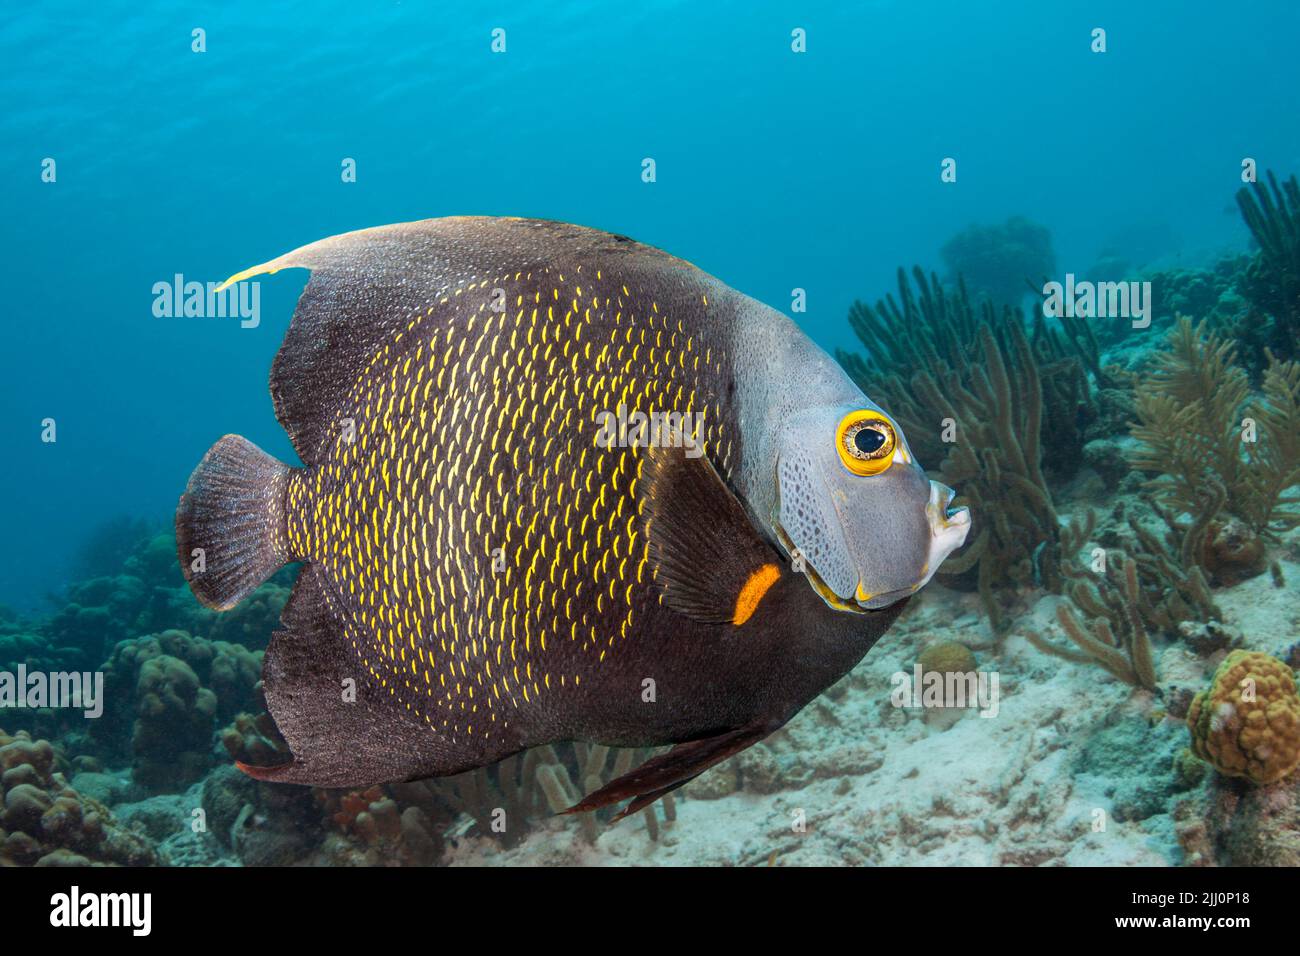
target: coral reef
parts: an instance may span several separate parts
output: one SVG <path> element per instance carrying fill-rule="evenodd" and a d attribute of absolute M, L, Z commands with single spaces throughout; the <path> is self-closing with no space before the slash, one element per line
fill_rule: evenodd
<path fill-rule="evenodd" d="M 1225 776 L 1245 777 L 1258 784 L 1271 784 L 1290 774 L 1300 762 L 1300 702 L 1293 671 L 1280 660 L 1259 652 L 1240 650 L 1230 652 L 1212 676 L 1211 686 L 1194 697 L 1187 719 L 1194 751 Z"/>
<path fill-rule="evenodd" d="M 1016 305 L 1041 279 L 1055 272 L 1055 260 L 1049 229 L 1017 215 L 998 225 L 971 225 L 948 240 L 942 248 L 941 254 L 954 280 L 961 278 L 972 292 L 990 298 L 994 303 Z"/>
<path fill-rule="evenodd" d="M 193 865 L 676 864 L 1300 864 L 1300 697 L 1285 661 L 1300 662 L 1294 592 L 1300 569 L 1300 374 L 1287 310 L 1294 186 L 1270 182 L 1248 191 L 1264 236 L 1258 253 L 1152 274 L 1156 333 L 1129 334 L 1127 324 L 1023 315 L 1007 306 L 1048 269 L 990 265 L 990 279 L 952 259 L 953 287 L 920 270 L 899 274 L 898 292 L 849 316 L 863 352 L 840 357 L 855 381 L 899 419 L 918 458 L 973 507 L 973 537 L 860 665 L 774 736 L 702 775 L 640 820 L 608 826 L 609 814 L 556 815 L 650 753 L 564 742 L 451 779 L 395 783 L 360 791 L 326 791 L 257 782 L 229 762 L 276 763 L 287 755 L 260 693 L 260 657 L 288 595 L 294 571 L 282 571 L 229 614 L 199 607 L 177 574 L 173 537 L 117 522 L 87 547 L 82 581 L 71 584 L 45 620 L 0 608 L 0 669 L 93 670 L 103 661 L 106 713 L 94 722 L 55 708 L 6 711 L 0 742 L 0 865 L 80 863 Z M 895 707 L 888 694 L 894 672 L 975 672 L 976 658 L 1001 679 L 1002 710 Z M 1002 242 L 997 229 L 966 233 L 970 261 Z M 1120 279 L 1121 265 L 1109 263 L 1097 279 Z"/>
<path fill-rule="evenodd" d="M 254 866 L 285 865 L 307 860 L 325 836 L 318 807 L 312 790 L 302 787 L 263 783 L 248 777 L 230 765 L 218 765 L 204 778 L 201 789 L 201 803 L 208 829 L 219 845 L 245 865 Z"/>
<path fill-rule="evenodd" d="M 1287 493 L 1300 479 L 1300 364 L 1278 361 L 1270 355 L 1260 400 L 1251 399 L 1247 373 L 1235 363 L 1235 346 L 1202 323 L 1194 327 L 1187 317 L 1179 317 L 1169 337 L 1169 349 L 1158 354 L 1152 372 L 1137 386 L 1135 404 L 1138 420 L 1131 428 L 1138 445 L 1131 456 L 1134 468 L 1155 476 L 1147 484 L 1176 511 L 1193 515 L 1193 534 L 1184 547 L 1184 557 L 1201 565 L 1213 574 L 1234 579 L 1263 570 L 1263 552 L 1250 540 L 1252 536 L 1274 537 L 1300 524 L 1299 496 Z"/>
<path fill-rule="evenodd" d="M 81 648 L 87 665 L 97 664 L 120 641 L 140 635 L 178 628 L 214 641 L 221 640 L 263 650 L 276 626 L 293 583 L 295 569 L 281 570 L 238 607 L 222 614 L 203 607 L 193 598 L 177 566 L 174 536 L 169 533 L 155 535 L 137 544 L 114 573 L 105 574 L 73 584 L 67 590 L 57 611 L 39 626 L 39 633 L 53 646 Z"/>
<path fill-rule="evenodd" d="M 1183 530 L 1158 502 L 1147 500 L 1149 511 L 1163 522 L 1163 530 L 1155 530 L 1119 503 L 1111 516 L 1117 526 L 1099 536 L 1107 547 L 1094 552 L 1087 565 L 1062 564 L 1062 570 L 1070 581 L 1064 590 L 1069 601 L 1056 606 L 1057 623 L 1074 647 L 1064 646 L 1031 629 L 1026 635 L 1030 642 L 1046 653 L 1077 662 L 1096 662 L 1123 682 L 1154 691 L 1157 677 L 1151 640 L 1156 636 L 1170 641 L 1181 639 L 1199 652 L 1210 653 L 1233 640 L 1229 631 L 1217 625 L 1224 617 L 1214 599 L 1206 576 L 1190 557 L 1187 550 L 1200 535 L 1197 526 Z M 1094 521 L 1090 516 L 1085 526 L 1090 536 Z"/>
<path fill-rule="evenodd" d="M 215 721 L 217 697 L 212 691 L 202 687 L 193 669 L 180 659 L 163 654 L 145 660 L 139 670 L 134 695 L 137 702 L 137 715 L 132 736 L 134 780 L 149 788 L 158 790 L 178 789 L 200 778 L 212 763 L 210 747 Z"/>
<path fill-rule="evenodd" d="M 1259 247 L 1258 253 L 1247 268 L 1242 285 L 1251 307 L 1246 321 L 1261 330 L 1257 344 L 1286 359 L 1300 357 L 1300 185 L 1294 175 L 1280 185 L 1271 170 L 1267 175 L 1267 185 L 1257 182 L 1238 191 L 1237 202 L 1243 219 Z"/>
<path fill-rule="evenodd" d="M 1133 513 L 1127 515 L 1127 536 L 1116 535 L 1113 541 L 1108 537 L 1106 543 L 1116 545 L 1132 558 L 1140 585 L 1137 606 L 1141 619 L 1152 632 L 1171 639 L 1178 635 L 1184 622 L 1193 621 L 1204 623 L 1222 621 L 1222 613 L 1215 601 L 1205 575 L 1190 556 L 1190 549 L 1199 536 L 1196 524 L 1185 529 L 1176 522 L 1171 513 L 1157 502 L 1148 499 L 1146 503 L 1163 524 L 1159 530 L 1154 530 Z"/>
<path fill-rule="evenodd" d="M 1054 462 L 1067 475 L 1082 463 L 1086 421 L 1095 411 L 1082 354 L 1095 352 L 1095 341 L 1055 332 L 1038 320 L 1031 341 L 1018 312 L 984 303 L 977 313 L 963 287 L 950 294 L 917 268 L 915 294 L 900 269 L 898 301 L 891 297 L 872 308 L 855 303 L 849 321 L 868 352 L 863 356 L 840 352 L 838 358 L 852 377 L 896 416 L 921 461 L 938 461 L 937 477 L 958 490 L 960 503 L 970 505 L 976 526 L 972 540 L 939 571 L 943 576 L 964 575 L 971 570 L 995 631 L 1006 629 L 1005 612 L 994 590 L 1036 585 L 1058 592 L 1063 584 L 1059 565 L 1081 545 L 1078 528 L 1061 526 L 1043 467 Z"/>
<path fill-rule="evenodd" d="M 1045 652 L 1077 662 L 1093 660 L 1117 678 L 1130 685 L 1155 690 L 1157 677 L 1150 641 L 1139 607 L 1141 593 L 1138 583 L 1136 562 L 1117 556 L 1109 565 L 1118 569 L 1121 583 L 1118 588 L 1100 576 L 1097 585 L 1080 579 L 1072 583 L 1070 596 L 1073 606 L 1064 602 L 1057 607 L 1057 619 L 1062 629 L 1079 650 L 1069 650 L 1031 631 L 1027 636 L 1034 645 Z M 1086 627 L 1074 608 L 1080 608 L 1091 623 Z"/>
<path fill-rule="evenodd" d="M 67 784 L 63 772 L 56 769 L 56 751 L 48 740 L 33 740 L 24 731 L 12 736 L 0 731 L 0 865 L 70 866 L 105 865 L 153 865 L 159 861 L 149 842 L 119 827 L 111 814 L 100 802 L 81 794 Z"/>
<path fill-rule="evenodd" d="M 592 792 L 654 754 L 648 749 L 613 749 L 598 745 L 577 743 L 536 748 L 491 766 L 444 780 L 427 781 L 452 808 L 472 818 L 480 834 L 495 836 L 506 846 L 514 845 L 526 836 L 528 822 L 563 811 L 579 801 L 584 793 Z M 658 806 L 668 822 L 675 820 L 676 802 L 670 794 L 656 806 L 647 807 L 641 814 L 652 842 L 659 834 Z M 597 823 L 598 813 L 585 813 L 577 817 L 586 841 L 594 843 L 601 833 Z M 581 788 L 573 782 L 576 774 Z"/>
<path fill-rule="evenodd" d="M 442 832 L 448 822 L 447 811 L 436 804 L 429 789 L 413 784 L 400 784 L 389 787 L 375 787 L 362 791 L 316 791 L 318 803 L 335 832 L 326 838 L 321 855 L 335 864 L 375 866 L 428 865 L 436 862 L 443 850 Z"/>
<path fill-rule="evenodd" d="M 184 631 L 174 629 L 119 643 L 103 666 L 107 704 L 105 715 L 92 726 L 91 733 L 101 743 L 118 749 L 129 739 L 135 780 L 153 791 L 180 790 L 202 777 L 213 762 L 213 735 L 219 719 L 233 719 L 237 713 L 259 709 L 260 652 L 252 652 L 240 645 L 195 637 Z"/>
<path fill-rule="evenodd" d="M 1173 325 L 1178 315 L 1196 316 L 1205 319 L 1211 327 L 1224 332 L 1235 331 L 1248 314 L 1249 306 L 1239 286 L 1251 257 L 1244 255 L 1222 257 L 1208 269 L 1175 268 L 1144 273 L 1142 278 L 1151 284 L 1152 329 L 1164 331 Z"/>

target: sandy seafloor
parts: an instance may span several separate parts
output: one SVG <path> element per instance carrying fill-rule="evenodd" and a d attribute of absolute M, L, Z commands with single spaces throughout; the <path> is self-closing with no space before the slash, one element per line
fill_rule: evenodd
<path fill-rule="evenodd" d="M 1217 782 L 1211 771 L 1192 787 L 1180 782 L 1171 765 L 1190 740 L 1184 720 L 1165 715 L 1158 694 L 1131 689 L 1092 664 L 1075 664 L 1037 651 L 1022 635 L 1028 627 L 1066 644 L 1054 617 L 1055 596 L 1042 597 L 1016 624 L 997 650 L 976 651 L 979 668 L 1000 673 L 1000 704 L 997 716 L 983 719 L 972 709 L 957 716 L 898 709 L 890 702 L 891 674 L 910 670 L 921 647 L 938 640 L 959 640 L 974 646 L 992 642 L 975 597 L 932 584 L 856 668 L 771 738 L 686 785 L 676 803 L 676 821 L 662 824 L 658 841 L 651 841 L 639 816 L 605 828 L 593 846 L 566 820 L 539 824 L 520 846 L 503 851 L 493 839 L 473 836 L 450 842 L 443 861 L 452 865 L 848 865 L 977 866 L 987 865 L 1158 866 L 1187 864 L 1172 812 L 1180 800 L 1202 805 Z M 1300 563 L 1282 556 L 1286 588 L 1277 588 L 1268 573 L 1214 593 L 1227 625 L 1241 630 L 1243 647 L 1284 657 L 1300 631 L 1300 608 L 1292 582 L 1300 581 Z M 1180 643 L 1155 643 L 1160 686 L 1204 687 L 1226 650 L 1201 658 Z M 1294 556 L 1300 533 L 1291 533 L 1278 553 Z M 792 823 L 801 808 L 807 825 L 798 833 Z"/>

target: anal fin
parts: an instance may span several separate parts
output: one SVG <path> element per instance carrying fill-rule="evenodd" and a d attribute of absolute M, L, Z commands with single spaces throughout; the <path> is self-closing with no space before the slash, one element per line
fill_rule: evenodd
<path fill-rule="evenodd" d="M 370 685 L 345 636 L 342 624 L 331 609 L 324 581 L 316 564 L 305 565 L 281 616 L 282 628 L 274 633 L 264 660 L 263 679 L 268 710 L 293 754 L 290 761 L 264 768 L 240 763 L 238 768 L 255 779 L 330 787 L 352 787 L 412 778 L 436 769 L 438 740 L 426 727 L 411 719 L 397 698 Z"/>
<path fill-rule="evenodd" d="M 665 605 L 700 623 L 742 625 L 755 613 L 764 595 L 784 572 L 784 565 L 776 549 L 761 535 L 746 508 L 726 484 L 706 455 L 691 457 L 680 448 L 655 448 L 647 450 L 640 491 L 646 506 L 650 556 Z"/>
<path fill-rule="evenodd" d="M 569 814 L 592 811 L 631 798 L 631 803 L 615 816 L 614 820 L 636 813 L 692 780 L 708 769 L 762 740 L 780 727 L 780 723 L 765 722 L 750 725 L 710 737 L 677 745 L 667 752 L 653 758 L 590 794 L 563 813 Z"/>

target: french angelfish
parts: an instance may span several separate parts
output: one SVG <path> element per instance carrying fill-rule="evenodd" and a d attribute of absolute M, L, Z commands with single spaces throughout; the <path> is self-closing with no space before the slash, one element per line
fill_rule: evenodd
<path fill-rule="evenodd" d="M 374 228 L 323 239 L 231 277 L 230 283 L 296 266 L 312 271 L 269 376 L 275 410 L 304 466 L 288 467 L 236 434 L 218 440 L 194 470 L 175 514 L 179 562 L 195 595 L 209 608 L 230 609 L 285 563 L 304 564 L 262 665 L 266 702 L 293 758 L 277 766 L 240 767 L 259 779 L 341 788 L 456 774 L 546 743 L 576 739 L 618 747 L 675 746 L 581 800 L 572 811 L 629 800 L 632 813 L 772 733 L 860 660 L 968 532 L 969 513 L 951 508 L 952 490 L 926 479 L 897 424 L 789 319 L 681 260 L 618 235 L 546 221 L 464 216 Z"/>

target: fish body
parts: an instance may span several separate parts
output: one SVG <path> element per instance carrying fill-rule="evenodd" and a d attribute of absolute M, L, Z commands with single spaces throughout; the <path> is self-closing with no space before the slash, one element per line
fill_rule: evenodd
<path fill-rule="evenodd" d="M 951 495 L 928 482 L 892 423 L 792 322 L 679 259 L 622 237 L 558 223 L 511 219 L 455 218 L 383 227 L 322 240 L 231 279 L 298 266 L 313 271 L 270 376 L 276 410 L 305 466 L 289 469 L 236 435 L 220 440 L 195 471 L 177 512 L 178 553 L 193 590 L 210 607 L 231 607 L 284 562 L 305 563 L 263 666 L 268 707 L 294 755 L 291 763 L 248 771 L 271 780 L 351 787 L 458 773 L 544 743 L 575 739 L 619 746 L 679 745 L 579 804 L 581 810 L 630 797 L 640 807 L 773 731 L 858 662 L 965 532 L 969 519 L 946 508 Z M 877 474 L 857 445 L 877 456 L 888 438 L 891 458 Z M 847 540 L 864 521 L 878 541 L 856 549 Z"/>

